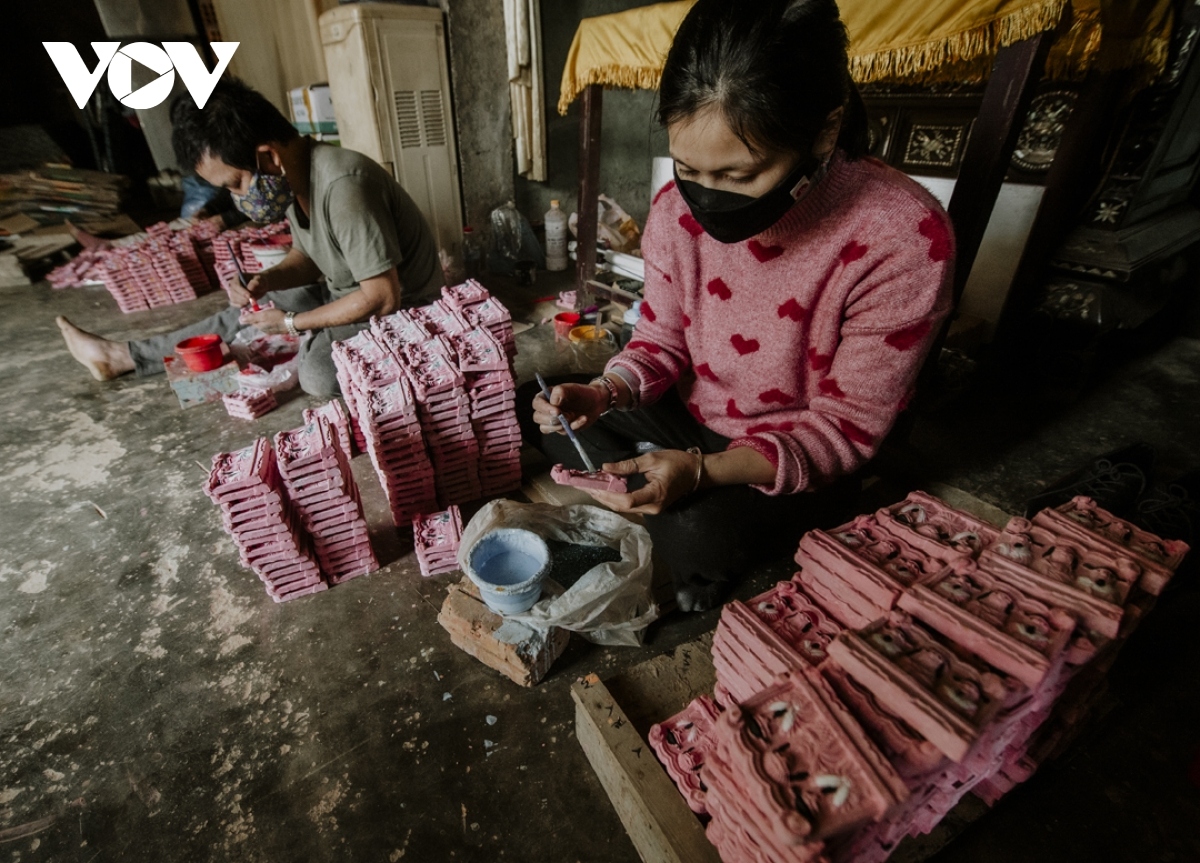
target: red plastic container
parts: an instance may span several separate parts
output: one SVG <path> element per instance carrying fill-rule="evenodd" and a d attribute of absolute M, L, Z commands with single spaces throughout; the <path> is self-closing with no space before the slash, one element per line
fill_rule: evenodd
<path fill-rule="evenodd" d="M 186 339 L 177 344 L 175 349 L 177 354 L 181 357 L 188 368 L 193 371 L 208 371 L 220 367 L 223 361 L 222 340 L 218 334 L 203 334 Z"/>
<path fill-rule="evenodd" d="M 554 315 L 554 323 L 556 339 L 566 340 L 569 336 L 570 331 L 579 324 L 581 317 L 580 313 L 570 312 L 562 312 Z"/>

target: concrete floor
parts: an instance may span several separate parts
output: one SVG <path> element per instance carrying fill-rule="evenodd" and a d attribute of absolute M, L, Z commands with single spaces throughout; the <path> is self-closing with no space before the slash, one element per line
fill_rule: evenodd
<path fill-rule="evenodd" d="M 0 669 L 0 861 L 394 861 L 494 860 L 634 863 L 637 855 L 574 738 L 569 683 L 589 671 L 607 676 L 714 627 L 717 613 L 671 616 L 652 627 L 644 649 L 602 649 L 577 640 L 540 687 L 522 690 L 453 647 L 435 620 L 449 577 L 421 579 L 409 550 L 394 535 L 368 461 L 355 463 L 384 570 L 316 596 L 276 606 L 243 568 L 200 486 L 211 454 L 297 424 L 310 399 L 298 395 L 253 424 L 230 419 L 218 404 L 182 410 L 162 377 L 96 384 L 67 355 L 52 319 L 60 313 L 115 338 L 175 325 L 220 306 L 218 296 L 161 312 L 121 315 L 103 290 L 52 291 L 43 285 L 0 293 L 0 413 L 0 474 L 7 480 L 0 501 Z M 1200 649 L 1192 635 L 1200 601 L 1194 580 L 1167 596 L 1116 664 L 1105 709 L 1067 756 L 1050 765 L 937 857 L 941 861 L 1200 860 L 1200 792 L 1184 775 L 1200 744 Z M 1158 444 L 1169 466 L 1182 467 L 1200 439 L 1200 341 L 1182 338 L 1125 368 L 1091 396 L 1053 416 L 1005 409 L 1001 400 L 917 426 L 909 454 L 928 479 L 949 482 L 1006 509 L 1087 454 L 1139 437 Z M 521 337 L 520 375 L 569 364 L 540 327 Z M 750 575 L 737 594 L 748 597 L 791 571 L 784 561 Z M 528 303 L 513 302 L 517 316 L 541 318 Z"/>

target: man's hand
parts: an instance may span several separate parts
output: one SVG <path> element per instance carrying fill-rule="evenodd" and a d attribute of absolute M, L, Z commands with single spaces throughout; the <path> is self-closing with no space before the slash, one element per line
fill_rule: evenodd
<path fill-rule="evenodd" d="M 265 284 L 266 271 L 252 276 L 244 288 L 236 279 L 226 283 L 227 290 L 231 305 L 240 308 L 250 305 L 257 299 L 269 292 L 272 288 Z"/>
<path fill-rule="evenodd" d="M 615 475 L 626 476 L 641 473 L 646 477 L 646 485 L 640 489 L 626 494 L 588 490 L 592 497 L 602 504 L 618 512 L 637 513 L 655 515 L 660 514 L 680 498 L 692 491 L 695 481 L 698 455 L 678 450 L 664 450 L 646 454 L 633 459 L 603 465 L 602 469 Z"/>
<path fill-rule="evenodd" d="M 278 309 L 266 309 L 261 311 L 247 314 L 241 318 L 240 323 L 246 325 L 252 325 L 268 335 L 280 335 L 288 333 L 284 324 L 285 312 Z"/>
<path fill-rule="evenodd" d="M 596 386 L 569 383 L 555 386 L 551 389 L 549 402 L 539 393 L 533 401 L 533 416 L 543 434 L 565 433 L 558 419 L 559 415 L 565 416 L 574 430 L 585 428 L 595 422 L 608 406 L 609 395 L 606 389 Z"/>

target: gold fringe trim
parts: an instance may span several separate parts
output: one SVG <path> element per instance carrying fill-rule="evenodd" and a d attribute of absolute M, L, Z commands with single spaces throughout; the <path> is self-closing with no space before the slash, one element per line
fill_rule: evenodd
<path fill-rule="evenodd" d="M 1057 38 L 1047 59 L 1046 78 L 1057 81 L 1080 81 L 1094 68 L 1106 71 L 1129 69 L 1135 72 L 1131 85 L 1135 91 L 1154 82 L 1165 70 L 1169 59 L 1171 26 L 1157 32 L 1143 34 L 1140 38 L 1123 40 L 1111 37 L 1105 40 L 1101 13 L 1098 8 L 1076 10 L 1070 29 Z"/>
<path fill-rule="evenodd" d="M 852 43 L 850 64 L 852 77 L 857 83 L 900 82 L 910 84 L 929 83 L 945 80 L 944 71 L 949 66 L 972 69 L 981 61 L 990 66 L 991 59 L 1000 48 L 1032 37 L 1057 26 L 1067 4 L 1066 0 L 1049 0 L 1027 7 L 978 27 L 935 40 L 862 55 L 854 56 Z"/>
<path fill-rule="evenodd" d="M 619 64 L 609 64 L 589 69 L 583 80 L 577 77 L 572 79 L 570 88 L 561 92 L 557 107 L 560 115 L 566 115 L 570 104 L 589 86 L 595 84 L 603 85 L 606 89 L 613 88 L 640 89 L 657 90 L 661 79 L 662 66 L 633 68 Z"/>
<path fill-rule="evenodd" d="M 1070 5 L 1070 0 L 1046 0 L 974 28 L 926 42 L 855 56 L 851 47 L 850 68 L 857 83 L 893 83 L 923 85 L 957 83 L 981 83 L 987 79 L 998 50 L 1056 27 L 1069 7 L 1071 17 L 1070 26 L 1057 36 L 1047 59 L 1046 78 L 1059 81 L 1080 81 L 1090 69 L 1135 69 L 1135 90 L 1152 83 L 1165 70 L 1169 57 L 1170 42 L 1167 32 L 1144 33 L 1140 38 L 1125 40 L 1105 39 L 1099 6 Z M 662 67 L 630 67 L 615 63 L 588 69 L 584 75 L 565 82 L 557 106 L 560 115 L 566 115 L 570 105 L 588 85 L 599 84 L 607 88 L 658 89 Z"/>

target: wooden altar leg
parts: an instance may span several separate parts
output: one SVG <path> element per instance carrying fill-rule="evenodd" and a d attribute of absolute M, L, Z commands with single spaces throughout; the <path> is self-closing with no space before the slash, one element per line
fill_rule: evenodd
<path fill-rule="evenodd" d="M 959 304 L 997 199 L 1036 86 L 1042 74 L 1054 31 L 1047 31 L 999 50 L 984 92 L 979 114 L 972 128 L 947 212 L 954 228 L 956 239 L 956 264 L 953 288 L 953 309 Z M 918 392 L 929 388 L 954 314 L 940 330 L 918 378 Z M 915 417 L 907 410 L 899 419 L 889 439 L 898 443 L 908 439 Z"/>
<path fill-rule="evenodd" d="M 584 89 L 582 100 L 582 116 L 580 124 L 579 165 L 580 186 L 578 203 L 577 240 L 577 288 L 582 292 L 585 288 L 585 283 L 594 276 L 596 263 L 597 217 L 603 87 L 593 84 Z"/>
<path fill-rule="evenodd" d="M 954 287 L 954 303 L 956 307 L 961 298 L 993 210 L 1036 86 L 1041 76 L 1052 37 L 1052 30 L 999 50 L 984 94 L 980 110 L 967 143 L 957 181 L 947 210 L 954 227 L 957 241 L 957 254 Z"/>

